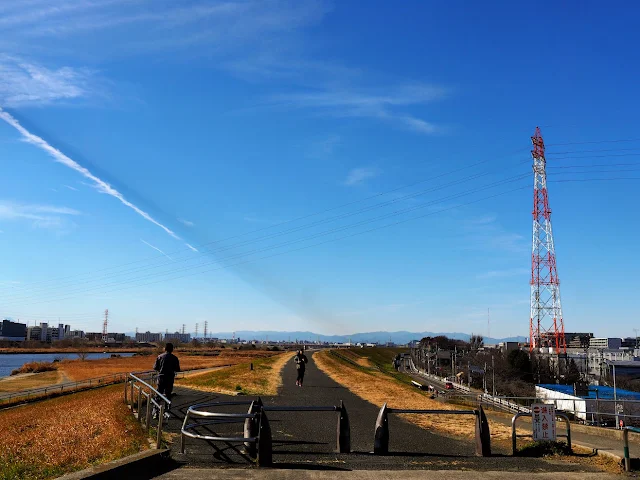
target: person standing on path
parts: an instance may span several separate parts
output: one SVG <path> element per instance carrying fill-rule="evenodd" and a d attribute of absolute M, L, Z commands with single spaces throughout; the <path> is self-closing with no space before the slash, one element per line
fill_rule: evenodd
<path fill-rule="evenodd" d="M 299 350 L 294 358 L 294 361 L 296 365 L 297 372 L 297 376 L 296 385 L 302 388 L 306 365 L 308 361 L 307 357 L 304 354 L 302 350 Z"/>
<path fill-rule="evenodd" d="M 173 388 L 175 376 L 176 373 L 181 371 L 180 368 L 179 360 L 173 353 L 173 344 L 168 342 L 165 346 L 165 352 L 157 357 L 153 369 L 158 372 L 158 382 L 157 386 L 158 392 L 168 398 L 171 396 Z"/>

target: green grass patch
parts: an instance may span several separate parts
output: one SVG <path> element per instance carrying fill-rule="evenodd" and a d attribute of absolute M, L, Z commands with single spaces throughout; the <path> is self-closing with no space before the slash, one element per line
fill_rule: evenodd
<path fill-rule="evenodd" d="M 517 454 L 518 456 L 531 457 L 540 457 L 562 455 L 573 455 L 566 442 L 540 441 L 534 441 L 526 444 L 522 447 L 518 449 Z"/>
<path fill-rule="evenodd" d="M 412 379 L 409 375 L 397 371 L 393 365 L 393 360 L 399 353 L 408 353 L 406 348 L 380 347 L 374 347 L 370 348 L 351 348 L 343 350 L 332 351 L 334 358 L 358 368 L 366 372 L 370 372 L 373 368 L 359 365 L 353 357 L 358 357 L 367 359 L 375 369 L 383 373 L 392 377 L 399 382 L 405 384 L 410 384 Z"/>

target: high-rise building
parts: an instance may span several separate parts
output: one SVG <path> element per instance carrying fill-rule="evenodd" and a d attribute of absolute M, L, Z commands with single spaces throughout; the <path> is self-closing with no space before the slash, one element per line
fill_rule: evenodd
<path fill-rule="evenodd" d="M 11 321 L 4 319 L 0 324 L 0 340 L 20 341 L 24 341 L 26 337 L 27 332 L 27 328 L 26 324 Z"/>

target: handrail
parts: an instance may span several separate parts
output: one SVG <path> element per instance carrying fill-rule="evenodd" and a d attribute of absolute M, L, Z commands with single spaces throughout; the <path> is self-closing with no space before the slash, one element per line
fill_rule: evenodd
<path fill-rule="evenodd" d="M 165 403 L 165 404 L 170 406 L 171 402 L 167 397 L 160 393 L 158 391 L 156 388 L 139 378 L 136 374 L 132 373 L 129 373 L 129 377 L 133 378 L 136 381 L 144 385 L 154 392 L 155 392 L 157 396 L 161 398 Z M 148 371 L 146 372 L 135 372 L 139 375 L 143 373 L 150 373 L 152 374 L 156 371 Z"/>

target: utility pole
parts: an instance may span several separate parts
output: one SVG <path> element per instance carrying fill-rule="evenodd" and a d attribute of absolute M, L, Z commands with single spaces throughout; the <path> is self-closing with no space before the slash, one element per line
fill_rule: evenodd
<path fill-rule="evenodd" d="M 490 308 L 488 308 L 487 311 L 487 338 L 490 338 Z"/>
<path fill-rule="evenodd" d="M 616 377 L 616 374 L 615 363 L 612 364 L 613 372 L 613 390 L 614 402 L 616 429 L 620 428 L 619 427 L 618 407 L 617 400 Z"/>
<path fill-rule="evenodd" d="M 484 394 L 488 393 L 487 388 L 486 373 L 487 375 L 487 364 L 485 361 L 484 365 L 483 378 L 483 391 L 486 393 Z"/>
<path fill-rule="evenodd" d="M 496 396 L 495 383 L 495 370 L 494 361 L 494 357 L 492 354 L 492 386 L 493 394 L 494 398 Z"/>
<path fill-rule="evenodd" d="M 108 309 L 105 309 L 104 316 L 102 339 L 103 342 L 107 342 L 108 338 L 108 316 L 109 312 Z"/>

